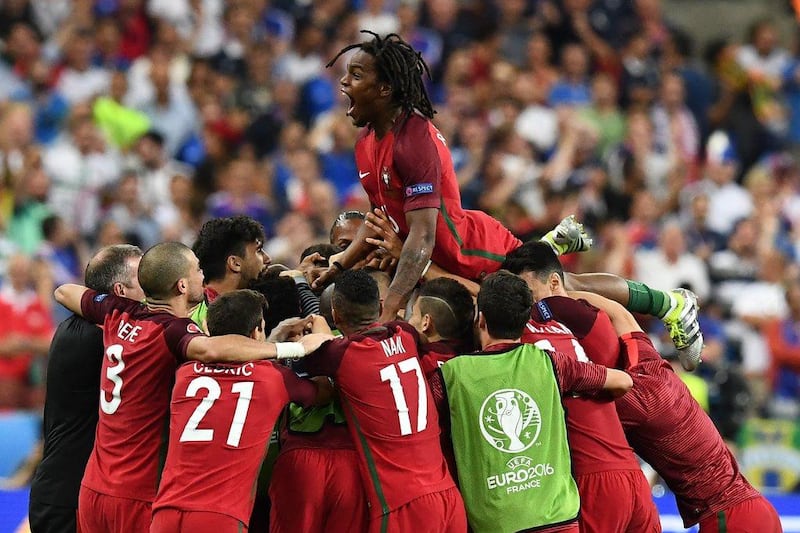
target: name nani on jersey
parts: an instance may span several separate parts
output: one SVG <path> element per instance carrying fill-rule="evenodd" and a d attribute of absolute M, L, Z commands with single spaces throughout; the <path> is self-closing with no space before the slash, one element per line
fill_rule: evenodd
<path fill-rule="evenodd" d="M 402 338 L 396 335 L 387 339 L 379 341 L 382 347 L 387 358 L 400 354 L 406 353 L 406 350 L 402 342 Z"/>

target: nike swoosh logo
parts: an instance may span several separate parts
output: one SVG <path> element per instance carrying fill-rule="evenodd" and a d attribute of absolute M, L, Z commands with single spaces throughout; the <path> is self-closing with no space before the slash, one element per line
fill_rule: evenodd
<path fill-rule="evenodd" d="M 360 172 L 359 170 L 359 179 L 362 179 L 370 174 L 370 172 L 369 171 L 365 172 Z"/>

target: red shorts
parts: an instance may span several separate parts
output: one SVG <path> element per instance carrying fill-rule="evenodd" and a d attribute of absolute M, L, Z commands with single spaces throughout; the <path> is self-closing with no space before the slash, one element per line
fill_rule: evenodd
<path fill-rule="evenodd" d="M 465 533 L 467 529 L 467 519 L 463 500 L 457 488 L 453 487 L 446 490 L 425 495 L 415 499 L 383 516 L 372 518 L 369 523 L 369 533 L 385 532 L 390 533 Z"/>
<path fill-rule="evenodd" d="M 162 508 L 153 513 L 150 533 L 239 533 L 248 531 L 248 525 L 230 516 L 215 512 L 187 511 L 170 508 Z"/>
<path fill-rule="evenodd" d="M 493 217 L 481 211 L 465 210 L 465 216 L 457 226 L 447 223 L 447 218 L 438 221 L 435 244 L 431 259 L 439 266 L 449 272 L 477 282 L 490 273 L 497 271 L 509 252 L 521 246 L 522 242 L 513 235 L 509 230 Z M 444 217 L 444 213 L 440 213 L 440 217 Z"/>
<path fill-rule="evenodd" d="M 749 499 L 717 513 L 700 521 L 700 533 L 782 533 L 782 528 L 779 516 L 774 508 L 765 497 L 761 496 Z"/>
<path fill-rule="evenodd" d="M 579 522 L 581 533 L 640 533 L 661 532 L 661 527 L 658 512 L 653 500 L 648 482 L 640 470 L 623 470 L 593 473 L 577 476 L 576 480 L 581 498 L 581 512 Z"/>
<path fill-rule="evenodd" d="M 79 492 L 78 513 L 78 530 L 82 533 L 146 533 L 150 530 L 151 514 L 151 502 L 130 499 L 101 494 L 82 485 Z"/>
<path fill-rule="evenodd" d="M 357 451 L 349 449 L 322 449 L 296 448 L 280 454 L 273 469 L 269 492 L 271 502 L 270 531 L 274 533 L 317 532 L 343 533 L 365 531 L 367 516 L 366 497 L 359 471 L 359 461 Z"/>

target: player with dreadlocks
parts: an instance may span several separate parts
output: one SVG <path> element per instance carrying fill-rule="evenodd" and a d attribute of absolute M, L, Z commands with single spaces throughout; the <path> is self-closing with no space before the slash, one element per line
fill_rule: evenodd
<path fill-rule="evenodd" d="M 478 280 L 487 273 L 497 270 L 506 253 L 522 243 L 496 220 L 483 212 L 462 210 L 459 189 L 451 157 L 444 138 L 431 121 L 435 113 L 423 81 L 423 75 L 428 73 L 427 66 L 419 53 L 394 33 L 383 37 L 372 32 L 364 31 L 372 36 L 370 40 L 345 47 L 327 66 L 332 66 L 342 54 L 356 49 L 340 82 L 342 93 L 348 97 L 350 104 L 347 114 L 355 125 L 364 129 L 356 144 L 355 152 L 359 177 L 372 205 L 384 211 L 404 243 L 394 278 L 384 302 L 382 321 L 393 320 L 405 299 L 422 276 L 430 260 L 450 272 L 471 280 Z M 352 242 L 318 283 L 323 284 L 340 271 L 352 267 L 374 248 L 365 241 L 373 232 L 364 224 Z"/>
<path fill-rule="evenodd" d="M 370 31 L 361 31 L 372 35 L 372 39 L 345 47 L 326 66 L 331 67 L 343 53 L 355 50 L 340 81 L 341 91 L 351 102 L 347 113 L 355 126 L 365 128 L 356 143 L 355 154 L 359 177 L 372 205 L 385 213 L 393 229 L 404 242 L 395 275 L 384 303 L 381 322 L 393 321 L 403 302 L 432 262 L 445 271 L 476 282 L 487 274 L 498 270 L 506 255 L 523 243 L 487 213 L 462 209 L 457 179 L 446 141 L 431 121 L 435 113 L 423 82 L 423 76 L 428 70 L 422 56 L 395 33 L 382 37 Z M 699 362 L 703 341 L 698 322 L 696 297 L 686 290 L 658 291 L 639 283 L 608 274 L 567 275 L 571 289 L 596 292 L 626 305 L 630 310 L 654 315 L 665 321 L 686 370 L 693 370 Z M 381 237 L 372 223 L 363 225 L 345 251 L 331 258 L 331 266 L 314 284 L 321 287 L 340 271 L 353 267 L 375 247 L 365 240 L 374 235 Z M 591 242 L 574 219 L 568 217 L 543 238 L 559 253 L 588 250 Z"/>

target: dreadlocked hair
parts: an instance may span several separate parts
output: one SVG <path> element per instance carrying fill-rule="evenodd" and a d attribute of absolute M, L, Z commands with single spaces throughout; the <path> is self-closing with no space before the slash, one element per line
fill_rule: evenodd
<path fill-rule="evenodd" d="M 340 50 L 336 56 L 325 66 L 329 68 L 336 63 L 339 57 L 350 50 L 358 48 L 375 57 L 376 66 L 379 79 L 389 83 L 392 89 L 392 95 L 393 101 L 400 105 L 403 109 L 410 112 L 415 109 L 427 118 L 432 119 L 435 113 L 422 77 L 424 72 L 430 79 L 430 71 L 421 54 L 394 32 L 383 37 L 367 29 L 360 32 L 372 35 L 374 39 L 349 45 Z"/>

